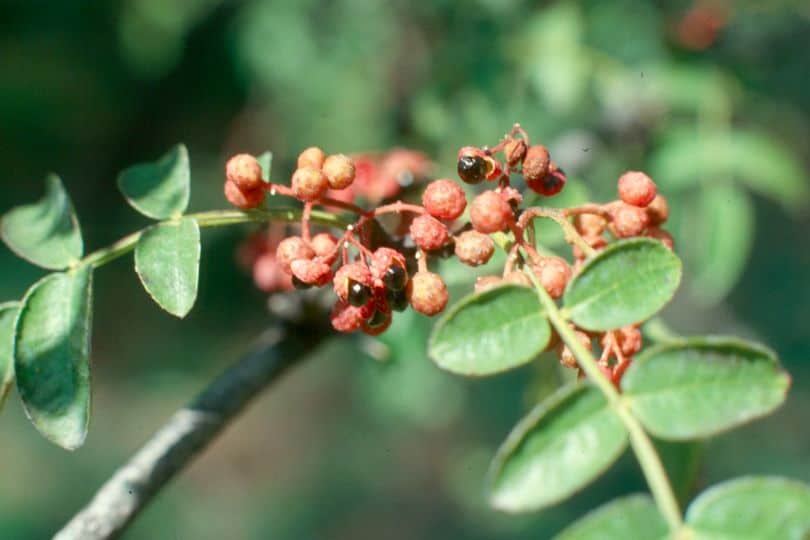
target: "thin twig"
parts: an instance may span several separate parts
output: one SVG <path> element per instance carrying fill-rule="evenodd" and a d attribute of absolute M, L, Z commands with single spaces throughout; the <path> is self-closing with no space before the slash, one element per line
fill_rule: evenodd
<path fill-rule="evenodd" d="M 245 355 L 216 379 L 188 406 L 178 411 L 142 446 L 140 450 L 101 487 L 89 504 L 71 519 L 55 536 L 54 540 L 105 540 L 119 537 L 135 517 L 174 476 L 183 469 L 231 422 L 247 403 L 300 359 L 320 341 L 310 334 L 273 328 L 259 338 L 252 351 Z M 306 340 L 300 339 L 301 335 L 308 335 Z"/>

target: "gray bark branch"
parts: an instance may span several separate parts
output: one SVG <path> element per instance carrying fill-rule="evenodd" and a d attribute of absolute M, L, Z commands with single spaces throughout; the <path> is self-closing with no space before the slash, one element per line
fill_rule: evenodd
<path fill-rule="evenodd" d="M 271 329 L 261 336 L 253 350 L 240 359 L 216 379 L 188 406 L 178 411 L 146 442 L 142 448 L 101 487 L 91 501 L 54 536 L 54 540 L 104 540 L 117 538 L 145 506 L 174 475 L 188 465 L 251 400 L 319 342 L 318 336 L 311 335 L 304 341 L 293 332 L 286 333 L 279 329 Z"/>

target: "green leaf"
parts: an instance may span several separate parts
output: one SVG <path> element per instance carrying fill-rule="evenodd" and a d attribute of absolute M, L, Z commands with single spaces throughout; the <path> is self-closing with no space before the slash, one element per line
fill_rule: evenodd
<path fill-rule="evenodd" d="M 710 488 L 695 499 L 687 510 L 686 522 L 694 534 L 688 537 L 697 540 L 758 540 L 762 539 L 805 540 L 810 536 L 810 486 L 796 481 L 775 477 L 752 477 L 734 479 Z"/>
<path fill-rule="evenodd" d="M 637 494 L 620 498 L 603 505 L 592 511 L 557 535 L 553 540 L 629 540 L 636 539 L 653 540 L 666 538 L 668 531 L 667 524 L 661 516 L 651 498 L 646 495 Z"/>
<path fill-rule="evenodd" d="M 256 158 L 259 163 L 261 167 L 262 173 L 262 178 L 265 183 L 269 183 L 271 178 L 272 162 L 273 156 L 272 152 L 267 151 L 263 153 Z"/>
<path fill-rule="evenodd" d="M 184 144 L 178 144 L 157 161 L 135 165 L 121 172 L 118 178 L 118 186 L 130 205 L 145 216 L 155 219 L 167 219 L 173 217 L 178 217 L 184 213 L 188 205 L 190 193 L 190 174 L 188 153 Z"/>
<path fill-rule="evenodd" d="M 728 183 L 717 183 L 704 187 L 695 207 L 694 221 L 688 224 L 690 232 L 686 237 L 700 237 L 701 242 L 693 242 L 687 246 L 694 262 L 695 274 L 691 283 L 693 296 L 696 301 L 703 305 L 711 305 L 723 299 L 740 278 L 748 260 L 753 241 L 755 210 L 748 194 L 743 190 Z"/>
<path fill-rule="evenodd" d="M 178 221 L 160 223 L 148 229 L 138 241 L 135 251 L 135 269 L 145 289 L 150 295 L 163 309 L 180 318 L 184 317 L 193 307 L 197 293 L 200 255 L 200 237 L 199 226 L 194 219 L 186 217 Z"/>
<path fill-rule="evenodd" d="M 681 275 L 681 263 L 677 256 L 657 241 L 650 239 L 638 238 L 614 243 L 589 260 L 578 274 L 569 284 L 563 298 L 564 306 L 573 321 L 579 326 L 589 330 L 611 330 L 642 321 L 652 316 L 668 303 L 680 283 Z"/>
<path fill-rule="evenodd" d="M 563 388 L 535 407 L 514 429 L 498 451 L 490 470 L 489 480 L 490 504 L 497 509 L 509 512 L 518 512 L 536 510 L 562 501 L 593 480 L 615 461 L 627 445 L 628 435 L 620 419 L 597 389 L 587 384 L 573 384 Z"/>
<path fill-rule="evenodd" d="M 19 310 L 20 304 L 16 302 L 0 303 L 0 409 L 3 405 L 14 381 L 13 349 L 14 335 L 14 326 Z"/>
<path fill-rule="evenodd" d="M 83 244 L 79 224 L 72 204 L 59 177 L 55 175 L 49 175 L 46 179 L 46 194 L 38 202 L 17 207 L 11 210 L 4 216 L 0 225 L 0 236 L 13 252 L 32 263 L 48 269 L 63 269 L 78 261 L 83 256 Z"/>
<path fill-rule="evenodd" d="M 649 349 L 636 358 L 622 379 L 624 398 L 634 413 L 650 432 L 661 438 L 680 440 L 709 436 L 771 412 L 784 401 L 790 382 L 789 376 L 779 367 L 774 353 L 762 347 L 732 338 L 718 337 L 707 337 L 683 340 Z"/>
<path fill-rule="evenodd" d="M 543 350 L 550 338 L 550 328 L 534 291 L 525 287 L 509 285 L 495 288 L 480 294 L 472 294 L 461 300 L 449 310 L 435 326 L 429 342 L 429 355 L 441 368 L 461 375 L 482 376 L 498 373 L 527 363 Z"/>
<path fill-rule="evenodd" d="M 35 426 L 46 438 L 68 450 L 76 449 L 83 444 L 86 435 L 90 412 L 90 372 L 89 361 L 91 317 L 92 272 L 90 266 L 83 266 L 71 272 L 50 274 L 31 287 L 26 295 L 16 323 L 14 355 L 18 391 L 27 414 Z"/>
<path fill-rule="evenodd" d="M 704 440 L 676 441 L 670 441 L 654 439 L 655 447 L 664 466 L 678 502 L 683 505 L 689 500 L 696 486 L 701 468 L 702 459 L 706 445 Z"/>

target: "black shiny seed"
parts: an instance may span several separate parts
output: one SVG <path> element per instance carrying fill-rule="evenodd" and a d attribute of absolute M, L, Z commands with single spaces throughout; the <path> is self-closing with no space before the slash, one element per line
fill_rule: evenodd
<path fill-rule="evenodd" d="M 365 305 L 371 297 L 371 289 L 367 286 L 351 279 L 348 280 L 348 303 L 353 306 L 358 307 Z"/>
<path fill-rule="evenodd" d="M 471 184 L 475 184 L 479 183 L 485 179 L 487 172 L 487 166 L 485 160 L 479 156 L 463 156 L 458 160 L 457 169 L 460 178 L 465 182 Z"/>
<path fill-rule="evenodd" d="M 295 276 L 293 274 L 292 279 L 292 283 L 295 288 L 301 290 L 303 290 L 311 288 L 311 285 L 304 282 L 299 279 Z"/>
<path fill-rule="evenodd" d="M 408 302 L 406 292 L 404 289 L 398 291 L 388 290 L 386 294 L 386 298 L 390 305 L 393 310 L 400 312 L 404 311 L 408 306 Z"/>
<path fill-rule="evenodd" d="M 388 316 L 387 314 L 379 310 L 376 310 L 366 323 L 368 327 L 373 328 L 381 326 L 387 322 Z"/>
<path fill-rule="evenodd" d="M 403 268 L 397 264 L 392 264 L 386 271 L 383 277 L 383 281 L 386 287 L 391 290 L 398 291 L 403 289 L 407 283 L 407 273 L 404 268 Z"/>

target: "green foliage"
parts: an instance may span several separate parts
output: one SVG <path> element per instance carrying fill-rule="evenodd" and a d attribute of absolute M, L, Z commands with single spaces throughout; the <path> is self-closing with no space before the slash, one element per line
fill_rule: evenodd
<path fill-rule="evenodd" d="M 575 384 L 564 387 L 535 407 L 514 429 L 498 451 L 491 467 L 489 483 L 490 502 L 494 508 L 510 512 L 520 512 L 540 509 L 565 499 L 597 477 L 616 460 L 627 445 L 628 437 L 624 426 L 605 398 L 596 388 L 586 384 Z"/>
<path fill-rule="evenodd" d="M 198 223 L 192 218 L 187 217 L 177 221 L 171 221 L 157 224 L 145 231 L 138 241 L 135 251 L 135 269 L 145 289 L 162 308 L 176 317 L 183 318 L 193 307 L 197 293 L 200 255 L 200 233 Z"/>
<path fill-rule="evenodd" d="M 262 178 L 265 183 L 269 183 L 271 179 L 272 164 L 273 156 L 272 152 L 267 151 L 263 153 L 256 158 L 260 165 L 262 170 Z"/>
<path fill-rule="evenodd" d="M 664 539 L 668 532 L 668 527 L 658 511 L 653 501 L 649 496 L 637 494 L 620 498 L 610 502 L 592 511 L 557 535 L 554 540 L 623 540 L 640 539 L 649 540 Z"/>
<path fill-rule="evenodd" d="M 695 499 L 687 510 L 686 522 L 695 540 L 723 540 L 760 539 L 805 540 L 810 534 L 810 486 L 799 482 L 776 477 L 741 477 L 712 487 Z"/>
<path fill-rule="evenodd" d="M 494 288 L 481 294 L 471 294 L 454 305 L 436 324 L 429 342 L 429 356 L 442 368 L 458 374 L 477 376 L 492 375 L 527 363 L 543 350 L 550 338 L 550 328 L 540 308 L 539 302 L 533 291 L 525 287 L 508 285 Z"/>
<path fill-rule="evenodd" d="M 118 186 L 130 205 L 145 216 L 155 219 L 166 219 L 180 216 L 185 212 L 188 205 L 190 193 L 190 174 L 188 153 L 184 144 L 178 144 L 155 162 L 137 164 L 121 172 L 118 178 Z"/>
<path fill-rule="evenodd" d="M 23 300 L 16 326 L 14 351 L 17 388 L 27 414 L 36 427 L 46 438 L 68 450 L 78 448 L 85 440 L 90 414 L 90 376 L 89 367 L 92 279 L 92 270 L 86 265 L 70 272 L 50 274 L 31 287 Z"/>
<path fill-rule="evenodd" d="M 787 374 L 779 368 L 775 355 L 767 349 L 735 339 L 718 337 L 690 339 L 655 347 L 644 352 L 634 361 L 622 380 L 624 398 L 633 412 L 650 432 L 659 437 L 669 439 L 687 439 L 705 437 L 738 425 L 771 412 L 784 401 L 790 380 Z"/>
<path fill-rule="evenodd" d="M 7 396 L 13 383 L 14 379 L 13 344 L 14 338 L 14 326 L 19 310 L 19 303 L 14 302 L 0 304 L 0 409 L 4 404 Z"/>
<path fill-rule="evenodd" d="M 3 240 L 16 254 L 34 264 L 48 269 L 59 270 L 77 262 L 83 255 L 83 244 L 79 224 L 72 205 L 59 177 L 55 175 L 49 175 L 46 180 L 46 195 L 38 202 L 14 208 L 4 215 L 0 227 L 0 234 Z"/>
<path fill-rule="evenodd" d="M 681 260 L 659 242 L 648 239 L 633 239 L 617 242 L 609 246 L 587 262 L 580 273 L 572 279 L 564 295 L 563 303 L 572 320 L 578 325 L 588 330 L 611 330 L 642 321 L 657 313 L 672 297 L 680 282 L 681 274 Z"/>

